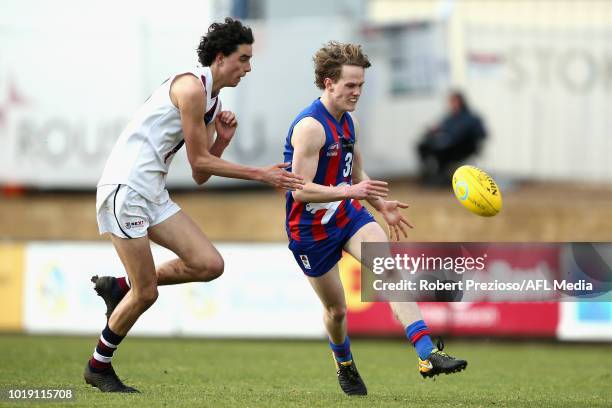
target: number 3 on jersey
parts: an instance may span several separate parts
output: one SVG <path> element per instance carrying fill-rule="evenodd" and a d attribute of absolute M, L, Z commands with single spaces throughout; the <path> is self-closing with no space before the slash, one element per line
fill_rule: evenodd
<path fill-rule="evenodd" d="M 352 164 L 353 156 L 352 152 L 348 152 L 346 155 L 345 160 L 345 167 L 343 171 L 343 177 L 347 177 L 351 176 L 352 172 Z"/>

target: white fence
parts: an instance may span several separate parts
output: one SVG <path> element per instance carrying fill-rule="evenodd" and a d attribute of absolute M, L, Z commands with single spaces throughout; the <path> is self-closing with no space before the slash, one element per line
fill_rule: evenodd
<path fill-rule="evenodd" d="M 206 283 L 195 283 L 160 287 L 159 299 L 138 321 L 131 332 L 136 335 L 160 336 L 325 338 L 321 305 L 285 244 L 252 244 L 228 243 L 216 245 L 225 260 L 225 272 L 219 279 Z M 95 294 L 90 278 L 93 274 L 120 276 L 124 274 L 122 266 L 110 243 L 57 242 L 29 242 L 22 245 L 0 245 L 0 301 L 4 312 L 0 317 L 0 330 L 15 330 L 30 333 L 97 334 L 105 324 L 105 303 Z M 472 335 L 509 335 L 524 312 L 524 303 L 421 303 L 425 319 L 436 330 L 444 332 L 454 325 L 453 333 Z M 553 330 L 548 334 L 563 340 L 590 340 L 609 341 L 612 337 L 612 302 L 606 302 L 532 303 L 533 308 L 541 306 L 548 310 L 542 321 Z M 344 257 L 340 267 L 347 294 L 349 329 L 363 335 L 402 335 L 402 327 L 395 322 L 391 311 L 385 303 L 361 303 L 359 293 L 359 266 L 354 260 Z M 173 254 L 159 246 L 152 246 L 156 263 L 172 258 Z M 525 336 L 535 329 L 531 322 L 516 332 Z M 537 335 L 543 335 L 538 325 Z"/>
<path fill-rule="evenodd" d="M 324 335 L 319 302 L 285 244 L 219 244 L 218 248 L 225 260 L 225 272 L 220 279 L 207 283 L 194 283 L 160 287 L 158 301 L 141 317 L 132 330 L 137 335 L 228 337 L 267 337 L 320 338 Z M 125 272 L 111 245 L 107 243 L 40 243 L 27 244 L 26 249 L 24 288 L 24 330 L 30 333 L 55 333 L 82 334 L 99 332 L 105 324 L 104 301 L 94 293 L 90 275 L 124 276 Z M 156 263 L 173 258 L 173 253 L 154 245 L 153 250 Z"/>

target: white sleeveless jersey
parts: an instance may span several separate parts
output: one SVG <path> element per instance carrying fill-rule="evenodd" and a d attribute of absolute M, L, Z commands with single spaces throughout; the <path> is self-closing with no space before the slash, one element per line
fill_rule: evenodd
<path fill-rule="evenodd" d="M 206 92 L 206 111 L 201 113 L 205 124 L 211 123 L 221 108 L 221 103 L 217 96 L 213 98 L 212 94 L 213 78 L 209 67 L 199 67 L 192 70 L 182 72 L 172 76 L 159 87 L 154 92 L 139 110 L 121 134 L 110 154 L 101 177 L 98 183 L 98 187 L 111 184 L 123 184 L 127 185 L 149 200 L 160 204 L 169 198 L 165 187 L 168 170 L 174 155 L 184 144 L 184 139 L 179 110 L 172 102 L 170 98 L 170 86 L 176 76 L 187 73 L 192 73 L 202 82 L 203 88 Z"/>

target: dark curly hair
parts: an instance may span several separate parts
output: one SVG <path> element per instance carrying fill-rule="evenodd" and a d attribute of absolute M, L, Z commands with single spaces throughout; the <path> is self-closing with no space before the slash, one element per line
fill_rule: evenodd
<path fill-rule="evenodd" d="M 199 62 L 204 66 L 210 66 L 219 52 L 223 53 L 223 55 L 227 56 L 236 51 L 239 45 L 244 44 L 253 44 L 254 40 L 252 32 L 250 27 L 244 26 L 240 21 L 227 17 L 224 23 L 215 23 L 211 24 L 206 35 L 201 38 L 200 43 L 197 50 Z"/>

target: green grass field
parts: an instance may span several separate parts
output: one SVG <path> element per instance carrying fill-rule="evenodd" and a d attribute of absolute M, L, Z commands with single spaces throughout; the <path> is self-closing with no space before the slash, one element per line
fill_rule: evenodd
<path fill-rule="evenodd" d="M 116 354 L 114 366 L 120 377 L 143 392 L 138 395 L 118 395 L 104 394 L 85 384 L 82 378 L 82 370 L 95 344 L 95 338 L 0 335 L 0 388 L 15 387 L 75 388 L 76 401 L 58 404 L 43 402 L 37 406 L 163 407 L 212 406 L 268 407 L 303 406 L 313 407 L 340 406 L 385 407 L 389 406 L 442 407 L 612 407 L 612 354 L 608 345 L 570 345 L 539 343 L 511 343 L 447 341 L 447 351 L 470 361 L 467 371 L 457 374 L 438 377 L 435 381 L 422 379 L 417 373 L 414 350 L 404 341 L 354 339 L 352 349 L 369 390 L 368 397 L 347 398 L 343 395 L 338 386 L 330 353 L 324 341 L 255 341 L 184 339 L 155 339 L 127 338 Z M 36 404 L 21 402 L 12 405 L 22 407 Z M 0 402 L 1 407 L 12 403 Z"/>

